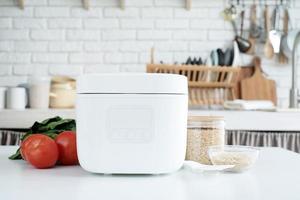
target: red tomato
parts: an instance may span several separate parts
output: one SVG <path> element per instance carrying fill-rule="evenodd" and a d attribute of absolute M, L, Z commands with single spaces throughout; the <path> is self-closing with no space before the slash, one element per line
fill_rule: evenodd
<path fill-rule="evenodd" d="M 22 142 L 21 147 L 22 157 L 35 167 L 40 169 L 53 167 L 56 163 L 58 158 L 58 148 L 54 140 L 47 136 L 42 134 L 34 134 L 29 136 Z"/>
<path fill-rule="evenodd" d="M 28 145 L 30 140 L 29 141 L 27 137 L 25 140 L 21 142 L 20 146 L 21 148 L 20 149 L 20 153 L 23 159 L 26 160 L 27 160 L 25 156 L 25 149 L 26 149 Z"/>
<path fill-rule="evenodd" d="M 76 136 L 75 132 L 71 131 L 65 131 L 61 133 L 55 138 L 55 141 L 58 147 L 59 153 L 59 163 L 63 165 L 76 165 L 78 164 L 78 160 L 76 142 Z"/>

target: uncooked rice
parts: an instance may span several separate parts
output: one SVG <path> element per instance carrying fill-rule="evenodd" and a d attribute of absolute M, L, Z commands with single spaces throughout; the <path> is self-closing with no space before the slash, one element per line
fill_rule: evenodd
<path fill-rule="evenodd" d="M 255 162 L 255 158 L 254 157 L 241 152 L 218 152 L 220 153 L 215 153 L 211 155 L 211 160 L 214 165 L 234 165 L 234 167 L 229 169 L 228 171 L 238 172 L 241 171 L 249 169 L 254 163 Z"/>
<path fill-rule="evenodd" d="M 224 129 L 218 128 L 204 128 L 199 127 L 195 128 L 188 128 L 187 137 L 187 147 L 186 160 L 191 160 L 202 163 L 203 164 L 212 164 L 209 157 L 208 152 L 208 148 L 211 146 L 220 145 L 224 145 L 224 137 L 225 133 Z"/>

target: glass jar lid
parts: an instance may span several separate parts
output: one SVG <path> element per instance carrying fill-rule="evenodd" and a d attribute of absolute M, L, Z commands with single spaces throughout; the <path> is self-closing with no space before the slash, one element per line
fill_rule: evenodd
<path fill-rule="evenodd" d="M 188 117 L 188 128 L 224 128 L 225 124 L 224 119 L 224 117 L 220 116 L 192 116 Z"/>

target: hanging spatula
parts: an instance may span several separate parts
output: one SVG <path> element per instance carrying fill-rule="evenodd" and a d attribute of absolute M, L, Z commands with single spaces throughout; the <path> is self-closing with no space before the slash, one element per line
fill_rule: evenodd
<path fill-rule="evenodd" d="M 284 11 L 283 26 L 283 34 L 286 36 L 288 32 L 289 16 L 288 10 L 286 8 Z M 284 64 L 286 64 L 288 61 L 288 59 L 283 52 L 281 48 L 279 56 L 279 63 Z"/>
<path fill-rule="evenodd" d="M 273 21 L 273 25 L 272 30 L 269 31 L 269 39 L 273 47 L 274 53 L 278 53 L 280 52 L 280 48 L 281 36 L 282 36 L 281 32 L 278 28 L 279 18 L 280 18 L 279 13 L 280 15 L 278 4 L 274 10 L 272 19 Z"/>
<path fill-rule="evenodd" d="M 264 47 L 264 55 L 268 58 L 270 59 L 271 58 L 274 56 L 274 52 L 273 47 L 268 36 L 267 35 L 266 41 Z M 265 29 L 267 34 L 269 34 L 271 24 L 270 22 L 269 9 L 267 4 L 265 7 L 264 15 L 265 17 Z"/>

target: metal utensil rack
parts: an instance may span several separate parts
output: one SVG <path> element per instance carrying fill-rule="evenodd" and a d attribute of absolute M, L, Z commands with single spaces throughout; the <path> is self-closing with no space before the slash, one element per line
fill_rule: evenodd
<path fill-rule="evenodd" d="M 228 0 L 228 2 L 230 5 L 239 6 L 243 6 L 248 7 L 254 4 L 256 4 L 258 6 L 266 6 L 264 5 L 273 6 L 279 6 L 290 7 L 293 0 Z"/>

